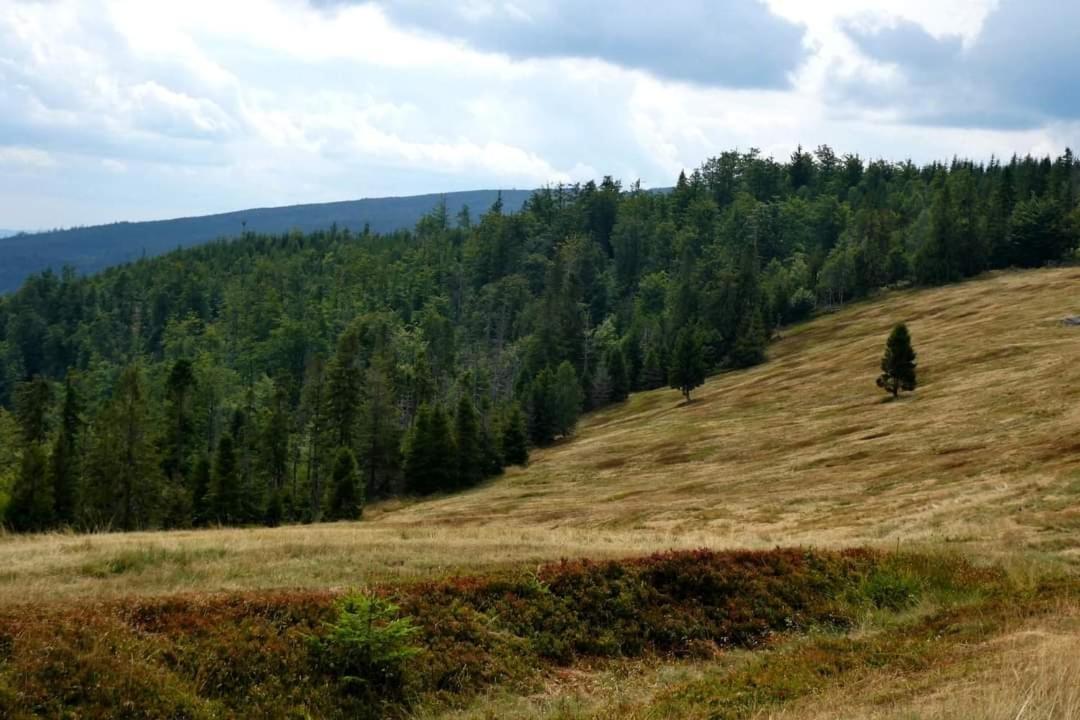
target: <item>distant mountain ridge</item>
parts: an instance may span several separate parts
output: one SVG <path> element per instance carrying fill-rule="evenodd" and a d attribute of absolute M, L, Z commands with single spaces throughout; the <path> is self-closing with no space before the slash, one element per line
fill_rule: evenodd
<path fill-rule="evenodd" d="M 9 229 L 0 228 L 0 238 L 3 238 L 18 234 L 20 231 Z"/>
<path fill-rule="evenodd" d="M 0 293 L 16 290 L 30 274 L 49 268 L 59 271 L 64 265 L 72 265 L 79 273 L 91 273 L 113 265 L 225 237 L 235 237 L 245 230 L 263 233 L 282 233 L 295 229 L 306 232 L 337 226 L 359 231 L 367 224 L 373 232 L 386 233 L 413 227 L 419 219 L 444 199 L 451 218 L 467 205 L 475 217 L 488 210 L 501 192 L 505 210 L 516 212 L 534 191 L 530 190 L 502 190 L 490 189 L 396 197 L 370 198 L 358 200 L 251 209 L 201 216 L 142 222 L 124 222 L 28 234 L 15 234 L 6 238 L 0 230 Z"/>

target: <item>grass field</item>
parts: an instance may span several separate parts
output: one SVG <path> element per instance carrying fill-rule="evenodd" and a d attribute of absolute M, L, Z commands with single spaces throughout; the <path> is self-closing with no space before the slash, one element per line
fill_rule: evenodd
<path fill-rule="evenodd" d="M 769 548 L 777 546 L 920 548 L 1006 564 L 1019 575 L 1076 574 L 1080 551 L 1080 328 L 1062 326 L 1062 317 L 1080 314 L 1080 268 L 995 274 L 941 289 L 893 292 L 785 330 L 763 366 L 711 378 L 687 406 L 675 390 L 636 394 L 626 403 L 585 417 L 575 437 L 533 455 L 531 464 L 457 496 L 371 507 L 364 522 L 267 529 L 214 529 L 188 532 L 0 537 L 0 604 L 78 601 L 132 595 L 290 588 L 333 589 L 533 564 L 563 557 L 617 558 L 670 548 Z M 876 718 L 1080 718 L 1080 604 L 1071 590 L 1040 610 L 1007 612 L 992 627 L 950 643 L 929 661 L 867 663 L 803 694 L 747 711 L 747 716 L 789 718 L 855 717 Z M 455 716 L 545 718 L 616 717 L 711 717 L 703 688 L 729 685 L 756 653 L 743 651 L 708 661 L 639 660 L 567 670 L 534 696 L 488 694 Z M 873 385 L 884 340 L 893 323 L 907 321 L 919 356 L 919 390 L 892 403 Z M 836 649 L 811 639 L 769 652 L 790 653 L 792 673 Z M 889 642 L 888 627 L 865 631 Z"/>

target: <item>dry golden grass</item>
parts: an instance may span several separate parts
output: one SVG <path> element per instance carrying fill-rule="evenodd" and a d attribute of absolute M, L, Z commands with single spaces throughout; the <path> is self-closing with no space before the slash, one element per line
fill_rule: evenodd
<path fill-rule="evenodd" d="M 614 557 L 673 547 L 940 543 L 983 553 L 1046 551 L 1066 560 L 1080 554 L 1080 329 L 1062 327 L 1060 318 L 1080 312 L 1080 268 L 998 274 L 937 290 L 895 292 L 784 331 L 764 366 L 712 378 L 687 406 L 676 391 L 635 394 L 628 402 L 585 418 L 576 438 L 534 455 L 532 464 L 460 495 L 422 502 L 374 507 L 365 522 L 285 528 L 91 535 L 0 536 L 0 602 L 272 587 L 333 587 L 577 556 Z M 887 402 L 873 383 L 885 338 L 894 321 L 907 320 L 919 355 L 920 389 L 897 402 Z"/>
<path fill-rule="evenodd" d="M 1080 268 L 997 274 L 940 289 L 892 293 L 785 331 L 763 366 L 712 378 L 686 407 L 676 391 L 648 392 L 585 419 L 573 441 L 534 454 L 533 464 L 468 493 L 411 506 L 378 519 L 379 524 L 533 526 L 702 532 L 727 545 L 894 543 L 913 540 L 958 543 L 964 547 L 995 550 L 1040 549 L 1076 556 L 1080 541 L 1080 329 L 1064 327 L 1059 320 L 1080 311 Z M 892 403 L 874 385 L 885 337 L 897 321 L 907 321 L 918 353 L 920 388 Z"/>

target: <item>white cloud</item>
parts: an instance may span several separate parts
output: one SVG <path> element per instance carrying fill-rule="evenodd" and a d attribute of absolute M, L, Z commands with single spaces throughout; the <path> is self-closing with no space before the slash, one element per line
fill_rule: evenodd
<path fill-rule="evenodd" d="M 654 186 L 672 184 L 677 172 L 725 149 L 755 147 L 783 157 L 797 145 L 831 144 L 840 151 L 918 160 L 1053 150 L 1076 137 L 1077 126 L 1066 121 L 1021 131 L 944 129 L 906 125 L 894 104 L 871 104 L 835 90 L 846 80 L 889 91 L 904 79 L 897 67 L 862 54 L 842 28 L 854 19 L 870 28 L 911 21 L 936 38 L 977 39 L 994 4 L 991 0 L 918 0 L 902 4 L 881 0 L 767 0 L 771 11 L 805 28 L 805 62 L 792 74 L 790 87 L 730 89 L 715 83 L 678 81 L 643 62 L 625 68 L 610 46 L 591 56 L 508 52 L 396 23 L 373 3 L 315 6 L 304 0 L 187 0 L 181 4 L 130 0 L 56 0 L 50 3 L 9 1 L 0 5 L 0 146 L 0 226 L 40 227 L 218 211 L 250 206 L 497 186 L 525 187 L 610 174 Z M 471 0 L 456 7 L 463 22 L 483 25 L 496 13 L 522 32 L 550 22 L 556 3 L 546 0 L 503 2 Z"/>

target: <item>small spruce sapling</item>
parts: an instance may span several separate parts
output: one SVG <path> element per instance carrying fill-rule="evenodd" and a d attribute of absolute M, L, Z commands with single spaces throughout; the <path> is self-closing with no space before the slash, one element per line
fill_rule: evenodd
<path fill-rule="evenodd" d="M 895 326 L 887 339 L 885 352 L 881 362 L 882 373 L 876 381 L 877 386 L 892 394 L 895 399 L 901 390 L 908 391 L 914 391 L 917 385 L 916 372 L 916 354 L 912 347 L 910 334 L 905 324 L 901 323 Z"/>

